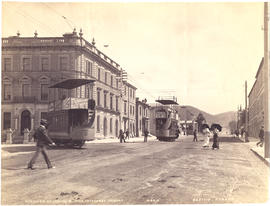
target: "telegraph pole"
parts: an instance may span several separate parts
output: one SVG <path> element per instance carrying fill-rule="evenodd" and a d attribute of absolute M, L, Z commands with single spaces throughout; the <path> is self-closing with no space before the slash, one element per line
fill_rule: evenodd
<path fill-rule="evenodd" d="M 269 121 L 269 114 L 270 116 L 269 109 L 270 104 L 269 97 L 269 90 L 270 92 L 269 85 L 269 72 L 270 68 L 269 65 L 270 49 L 269 42 L 270 44 L 269 37 L 269 30 L 268 32 L 269 26 L 269 20 L 270 16 L 269 9 L 269 2 L 264 2 L 264 67 L 263 65 L 264 70 L 263 74 L 264 90 L 264 134 L 265 141 L 264 148 L 264 156 L 265 158 L 269 158 L 269 138 L 270 134 Z"/>

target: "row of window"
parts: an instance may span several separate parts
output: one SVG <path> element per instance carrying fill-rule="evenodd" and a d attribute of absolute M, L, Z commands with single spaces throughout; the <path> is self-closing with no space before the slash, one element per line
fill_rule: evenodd
<path fill-rule="evenodd" d="M 115 87 L 118 88 L 118 81 L 113 79 L 115 78 L 112 74 L 109 78 L 109 73 L 105 71 L 104 78 L 105 79 L 101 79 L 101 75 L 102 69 L 100 66 L 98 69 L 98 74 L 97 79 L 101 81 L 104 81 L 104 83 L 111 86 L 112 87 L 114 87 L 114 82 L 115 80 Z M 49 71 L 50 69 L 50 61 L 49 57 L 40 57 L 40 70 L 43 71 Z M 32 65 L 31 61 L 32 61 L 31 57 L 22 57 L 22 71 L 31 71 L 32 69 Z M 8 72 L 12 71 L 12 58 L 10 57 L 4 57 L 3 60 L 3 70 L 4 72 Z M 59 59 L 59 69 L 62 71 L 68 70 L 68 57 L 66 56 L 60 56 Z M 86 60 L 85 67 L 85 71 L 88 75 L 93 76 L 93 64 L 90 60 Z"/>
<path fill-rule="evenodd" d="M 114 127 L 115 129 L 115 133 L 114 133 L 117 137 L 119 135 L 118 131 L 120 128 L 118 127 L 119 123 L 118 125 L 118 120 L 115 120 L 115 124 L 113 128 L 113 119 L 111 118 L 110 117 L 109 126 L 109 133 L 112 134 L 113 134 L 113 129 Z M 96 130 L 98 133 L 101 131 L 101 119 L 99 115 L 97 115 L 97 119 Z M 104 118 L 103 121 L 103 133 L 106 137 L 107 133 L 107 118 Z M 135 125 L 134 123 L 130 123 L 130 134 L 134 134 L 135 132 Z M 126 123 L 125 125 L 124 123 L 124 129 L 126 132 L 127 127 Z"/>
<path fill-rule="evenodd" d="M 119 111 L 119 97 L 111 93 L 110 94 L 106 91 L 103 91 L 103 107 L 106 108 L 110 108 L 108 109 Z M 97 91 L 97 104 L 98 106 L 102 106 L 101 103 L 101 89 L 98 88 Z M 113 104 L 114 100 L 114 96 L 115 96 L 115 109 Z M 107 104 L 108 97 L 109 95 L 109 104 Z"/>
<path fill-rule="evenodd" d="M 100 121 L 100 117 L 98 114 L 97 119 L 96 131 L 99 132 L 100 132 L 101 125 Z M 114 119 L 110 118 L 109 127 L 109 131 L 111 135 L 113 132 L 113 120 Z M 103 121 L 103 127 L 104 133 L 106 136 L 107 124 L 107 120 L 105 117 Z M 118 135 L 118 120 L 115 120 L 115 133 L 117 137 Z"/>
<path fill-rule="evenodd" d="M 111 86 L 112 87 L 114 87 L 114 77 L 112 74 L 109 78 L 109 73 L 105 71 L 104 76 L 104 83 Z M 102 81 L 101 76 L 102 69 L 100 66 L 98 69 L 98 74 L 97 79 L 100 81 Z M 118 88 L 119 88 L 119 83 L 116 79 L 115 81 L 115 87 Z"/>
<path fill-rule="evenodd" d="M 143 114 L 146 118 L 148 116 L 148 112 L 147 108 L 143 108 Z M 143 107 L 139 106 L 139 111 L 140 117 L 142 114 L 142 108 Z"/>
<path fill-rule="evenodd" d="M 130 105 L 129 112 L 129 114 L 134 116 L 135 114 L 135 107 L 132 105 Z M 124 101 L 124 114 L 127 114 L 128 111 L 126 110 L 128 109 L 127 106 L 127 101 Z"/>
<path fill-rule="evenodd" d="M 24 71 L 32 71 L 32 58 L 30 57 L 22 57 L 21 60 L 22 64 L 21 65 L 21 70 Z M 47 56 L 41 56 L 40 59 L 40 66 L 39 66 L 41 71 L 49 71 L 50 69 L 50 58 Z M 3 60 L 3 71 L 5 72 L 9 72 L 13 70 L 12 65 L 13 65 L 12 58 L 10 57 L 4 57 Z M 66 56 L 60 56 L 59 59 L 59 69 L 62 70 L 68 70 L 68 57 Z"/>
<path fill-rule="evenodd" d="M 40 100 L 44 101 L 48 100 L 49 96 L 49 91 L 48 86 L 50 85 L 46 84 L 40 84 Z M 12 96 L 12 85 L 10 84 L 4 84 L 3 87 L 3 92 L 2 90 L 3 95 L 3 99 L 6 100 L 11 100 Z M 29 84 L 22 84 L 21 87 L 21 96 L 22 98 L 26 98 L 31 96 L 31 85 Z"/>
<path fill-rule="evenodd" d="M 11 112 L 4 112 L 3 115 L 3 129 L 5 130 L 11 128 Z M 43 119 L 47 119 L 47 112 L 41 112 L 41 117 L 39 118 Z"/>
<path fill-rule="evenodd" d="M 124 85 L 124 95 L 127 96 L 128 95 L 127 92 L 129 88 L 129 95 L 131 99 L 135 99 L 135 90 L 132 90 L 134 89 L 127 87 L 129 86 Z"/>

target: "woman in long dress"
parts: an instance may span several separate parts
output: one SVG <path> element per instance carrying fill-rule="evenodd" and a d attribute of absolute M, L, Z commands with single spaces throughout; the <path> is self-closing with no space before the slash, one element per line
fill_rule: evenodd
<path fill-rule="evenodd" d="M 204 130 L 203 128 L 203 133 L 205 137 L 205 140 L 203 145 L 204 149 L 205 147 L 209 147 L 210 133 L 211 135 L 209 128 L 205 128 Z"/>
<path fill-rule="evenodd" d="M 212 148 L 214 151 L 215 147 L 217 149 L 219 149 L 218 133 L 218 129 L 216 127 L 213 132 L 214 133 L 213 138 L 213 143 Z"/>

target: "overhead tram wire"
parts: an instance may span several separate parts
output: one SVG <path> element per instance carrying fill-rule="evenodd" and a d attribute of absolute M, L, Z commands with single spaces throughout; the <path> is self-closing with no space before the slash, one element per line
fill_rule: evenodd
<path fill-rule="evenodd" d="M 130 80 L 136 84 L 134 85 L 139 85 L 139 89 L 140 89 L 146 93 L 150 96 L 155 99 L 157 97 L 154 96 L 148 91 L 142 88 L 142 87 L 131 75 L 127 75 L 130 76 Z"/>
<path fill-rule="evenodd" d="M 130 80 L 135 83 L 136 86 L 136 84 L 140 86 L 139 90 L 140 89 L 143 90 L 143 91 L 153 98 L 155 99 L 158 97 L 153 96 L 150 92 L 144 89 L 142 89 L 141 85 L 137 82 L 138 81 L 134 79 L 136 78 L 131 76 L 133 75 L 128 74 L 128 77 L 130 77 Z M 169 91 L 171 90 L 169 90 L 168 91 L 176 93 L 175 92 L 177 91 L 173 90 Z"/>
<path fill-rule="evenodd" d="M 129 73 L 128 76 L 129 77 L 131 78 L 129 80 L 133 82 L 134 83 L 136 83 L 134 84 L 139 86 L 138 90 L 139 89 L 143 91 L 150 96 L 155 99 L 157 98 L 154 96 L 148 91 L 142 88 L 142 87 Z"/>
<path fill-rule="evenodd" d="M 21 9 L 20 11 L 12 9 L 9 9 L 9 11 L 12 10 L 13 12 L 18 14 L 30 20 L 35 23 L 37 23 L 43 27 L 44 27 L 44 31 L 45 30 L 52 34 L 57 36 L 58 35 L 57 32 L 56 32 L 47 25 L 40 21 L 28 14 L 24 14 L 28 12 L 23 11 L 25 12 L 23 12 Z M 46 30 L 45 28 L 46 26 Z"/>
<path fill-rule="evenodd" d="M 44 5 L 48 8 L 52 10 L 54 12 L 59 16 L 65 20 L 65 21 L 73 31 L 74 28 L 76 28 L 76 26 L 73 21 L 72 21 L 62 14 L 55 9 L 45 3 L 41 3 Z M 71 24 L 69 22 L 70 20 Z"/>

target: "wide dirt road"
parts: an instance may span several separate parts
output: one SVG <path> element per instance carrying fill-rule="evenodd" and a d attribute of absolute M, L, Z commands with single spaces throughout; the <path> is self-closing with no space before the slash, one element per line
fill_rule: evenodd
<path fill-rule="evenodd" d="M 48 170 L 42 157 L 40 156 L 33 171 L 25 169 L 27 162 L 34 153 L 20 154 L 2 158 L 2 204 L 150 204 L 217 203 L 260 203 L 268 201 L 268 181 L 269 171 L 267 166 L 253 154 L 245 144 L 228 137 L 221 138 L 221 150 L 201 149 L 202 142 L 192 142 L 192 136 L 173 142 L 163 142 L 153 141 L 145 143 L 117 143 L 87 144 L 84 149 L 71 149 L 57 148 L 47 151 L 56 169 Z"/>

